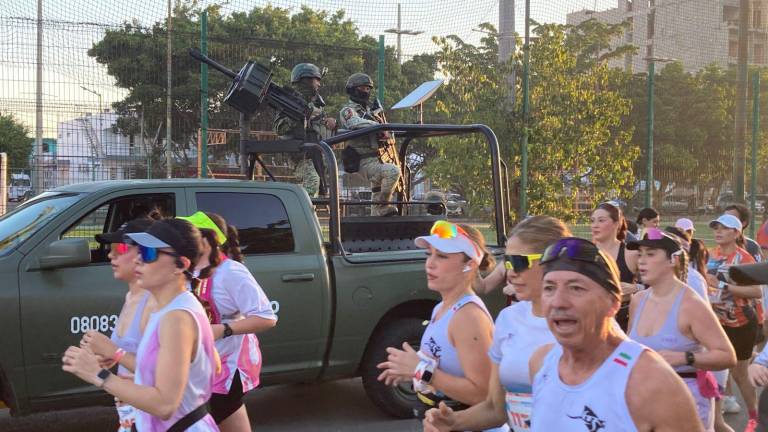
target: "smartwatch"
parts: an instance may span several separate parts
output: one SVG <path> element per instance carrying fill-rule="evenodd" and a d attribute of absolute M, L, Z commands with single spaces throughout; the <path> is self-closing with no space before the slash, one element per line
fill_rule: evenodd
<path fill-rule="evenodd" d="M 104 386 L 105 382 L 112 374 L 110 370 L 106 369 L 102 369 L 97 373 L 97 377 L 101 380 L 101 383 L 96 386 L 100 388 Z"/>
<path fill-rule="evenodd" d="M 686 351 L 685 354 L 686 365 L 689 366 L 693 366 L 695 362 L 695 357 L 694 353 L 690 351 Z"/>
<path fill-rule="evenodd" d="M 230 325 L 228 323 L 224 323 L 222 324 L 224 327 L 223 338 L 226 338 L 231 336 L 234 334 L 232 329 Z"/>

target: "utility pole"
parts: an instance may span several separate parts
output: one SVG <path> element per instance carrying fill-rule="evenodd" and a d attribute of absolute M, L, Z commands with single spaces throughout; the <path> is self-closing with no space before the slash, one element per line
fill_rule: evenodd
<path fill-rule="evenodd" d="M 401 26 L 401 6 L 398 2 L 397 9 L 397 28 L 391 28 L 383 31 L 386 33 L 393 33 L 397 35 L 397 51 L 398 63 L 402 65 L 401 34 L 410 35 L 417 35 L 423 33 L 423 31 L 407 30 L 403 30 Z"/>
<path fill-rule="evenodd" d="M 744 183 L 745 179 L 746 149 L 745 141 L 746 141 L 748 92 L 747 87 L 748 63 L 749 17 L 750 19 L 749 0 L 740 0 L 739 18 L 738 41 L 737 82 L 735 116 L 735 141 L 734 146 L 732 187 L 735 202 L 744 203 L 745 195 Z"/>
<path fill-rule="evenodd" d="M 37 40 L 36 63 L 36 107 L 35 136 L 34 157 L 32 161 L 32 189 L 35 194 L 42 192 L 43 186 L 43 170 L 41 169 L 43 145 L 43 108 L 42 104 L 43 88 L 42 54 L 43 46 L 43 0 L 38 0 L 37 5 Z"/>
<path fill-rule="evenodd" d="M 171 124 L 172 110 L 172 25 L 172 0 L 168 0 L 167 4 L 168 8 L 167 39 L 167 58 L 166 62 L 167 70 L 167 96 L 166 119 L 166 144 L 165 148 L 166 158 L 166 177 L 170 179 L 172 176 L 172 153 L 171 149 L 172 141 L 172 128 Z"/>
<path fill-rule="evenodd" d="M 511 57 L 514 53 L 515 47 L 515 37 L 514 24 L 515 20 L 514 9 L 514 0 L 499 0 L 499 30 L 498 34 L 499 54 L 498 59 L 499 63 L 509 62 Z M 510 106 L 514 106 L 515 98 L 515 75 L 514 68 L 511 68 L 509 73 L 506 78 L 509 89 L 509 99 Z"/>
<path fill-rule="evenodd" d="M 655 57 L 646 57 L 645 59 L 648 63 L 647 90 L 648 94 L 647 123 L 646 176 L 645 207 L 652 207 L 652 195 L 655 185 L 653 165 L 654 155 L 654 94 L 655 62 L 673 62 L 677 61 L 676 59 Z"/>

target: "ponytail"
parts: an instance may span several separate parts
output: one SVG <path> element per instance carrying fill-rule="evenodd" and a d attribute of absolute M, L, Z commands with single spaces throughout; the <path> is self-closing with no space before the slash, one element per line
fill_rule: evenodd
<path fill-rule="evenodd" d="M 241 263 L 244 261 L 243 256 L 241 250 L 240 251 L 239 234 L 237 228 L 232 225 L 227 225 L 226 233 L 227 235 L 227 240 L 222 247 L 222 252 L 230 258 Z"/>

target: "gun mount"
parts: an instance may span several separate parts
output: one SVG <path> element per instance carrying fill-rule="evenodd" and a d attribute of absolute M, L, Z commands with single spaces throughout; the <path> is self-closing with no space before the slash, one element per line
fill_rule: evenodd
<path fill-rule="evenodd" d="M 308 104 L 292 90 L 281 87 L 272 81 L 272 73 L 270 69 L 253 61 L 248 61 L 237 73 L 212 59 L 195 48 L 189 48 L 189 55 L 199 61 L 207 64 L 233 80 L 226 93 L 224 101 L 238 111 L 249 116 L 262 107 L 265 102 L 275 110 L 284 112 L 291 119 L 302 122 L 310 116 Z"/>

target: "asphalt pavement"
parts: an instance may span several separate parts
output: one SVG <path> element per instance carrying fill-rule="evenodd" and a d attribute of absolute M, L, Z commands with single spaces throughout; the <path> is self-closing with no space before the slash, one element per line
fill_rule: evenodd
<path fill-rule="evenodd" d="M 380 412 L 366 397 L 359 379 L 349 379 L 322 384 L 291 384 L 258 389 L 246 396 L 246 403 L 254 431 L 265 432 L 284 432 L 288 431 L 307 432 L 418 432 L 422 430 L 420 422 L 413 420 L 394 419 Z M 93 407 L 88 408 L 37 414 L 21 418 L 10 418 L 7 410 L 0 410 L 0 432 L 71 432 L 114 431 L 116 424 L 116 415 L 113 407 Z M 743 409 L 740 414 L 726 415 L 726 421 L 738 432 L 743 431 L 746 423 L 746 415 Z"/>

